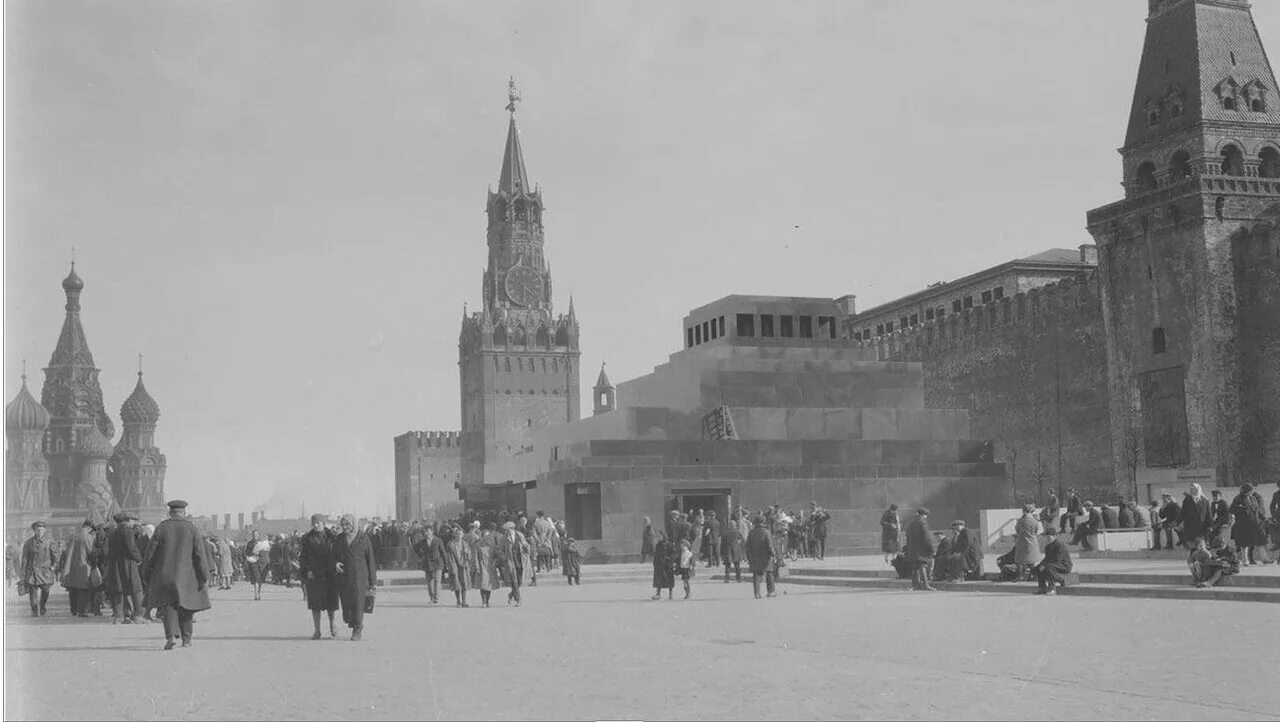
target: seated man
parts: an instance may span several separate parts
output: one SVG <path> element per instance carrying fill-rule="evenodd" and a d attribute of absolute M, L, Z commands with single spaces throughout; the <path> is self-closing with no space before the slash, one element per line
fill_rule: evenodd
<path fill-rule="evenodd" d="M 939 530 L 933 532 L 935 539 L 935 553 L 928 576 L 931 580 L 938 581 L 946 579 L 952 544 L 952 540 L 948 537 L 947 532 Z"/>
<path fill-rule="evenodd" d="M 1077 526 L 1070 544 L 1073 545 L 1083 544 L 1084 550 L 1090 550 L 1091 548 L 1088 543 L 1087 537 L 1092 534 L 1096 534 L 1102 527 L 1102 516 L 1099 509 L 1093 505 L 1092 501 L 1085 501 L 1085 509 L 1086 517 L 1085 521 Z"/>
<path fill-rule="evenodd" d="M 981 557 L 973 534 L 966 526 L 964 520 L 957 520 L 952 523 L 952 535 L 949 541 L 949 549 L 946 558 L 939 556 L 940 570 L 935 578 L 953 582 L 968 580 L 981 580 Z"/>
<path fill-rule="evenodd" d="M 1021 579 L 1023 571 L 1022 566 L 1016 563 L 1016 549 L 1012 549 L 1006 553 L 997 557 L 996 564 L 999 571 L 999 578 L 995 581 L 1017 581 Z"/>
<path fill-rule="evenodd" d="M 1110 530 L 1122 528 L 1118 509 L 1105 503 L 1100 506 L 1100 514 L 1102 521 L 1101 529 Z"/>
<path fill-rule="evenodd" d="M 1065 582 L 1065 575 L 1071 572 L 1073 564 L 1068 547 L 1057 538 L 1057 531 L 1051 527 L 1044 532 L 1047 537 L 1047 541 L 1042 560 L 1031 568 L 1038 582 L 1037 594 L 1056 595 L 1055 586 L 1063 586 Z"/>
<path fill-rule="evenodd" d="M 1216 546 L 1216 549 L 1210 550 L 1203 537 L 1197 539 L 1196 546 L 1189 556 L 1188 563 L 1193 579 L 1193 585 L 1198 588 L 1204 588 L 1221 584 L 1225 578 L 1238 573 L 1239 563 L 1234 544 L 1229 540 Z"/>

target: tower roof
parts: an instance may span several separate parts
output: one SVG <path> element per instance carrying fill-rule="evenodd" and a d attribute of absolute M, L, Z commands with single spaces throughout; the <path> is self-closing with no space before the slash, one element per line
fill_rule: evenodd
<path fill-rule="evenodd" d="M 137 423 L 154 425 L 159 420 L 160 412 L 158 404 L 150 395 L 143 384 L 142 371 L 138 371 L 138 378 L 135 388 L 131 395 L 126 399 L 121 408 L 121 418 L 127 424 Z"/>
<path fill-rule="evenodd" d="M 1193 128 L 1204 122 L 1252 126 L 1280 126 L 1280 105 L 1275 78 L 1252 17 L 1249 4 L 1243 0 L 1152 0 L 1146 35 L 1125 144 L 1128 149 L 1179 130 Z M 1262 100 L 1256 109 L 1252 102 L 1255 96 Z M 1224 97 L 1231 97 L 1231 103 L 1224 103 Z"/>
<path fill-rule="evenodd" d="M 515 195 L 527 192 L 531 189 L 528 179 L 519 138 L 519 133 L 515 119 L 516 103 L 521 101 L 513 79 L 509 83 L 509 102 L 507 108 L 510 113 L 509 126 L 498 187 L 500 192 L 510 195 Z"/>
<path fill-rule="evenodd" d="M 79 296 L 84 287 L 84 283 L 76 273 L 73 262 L 70 274 L 61 282 L 67 298 L 64 323 L 52 356 L 49 363 L 50 367 L 70 365 L 95 366 L 94 361 L 86 340 L 79 316 L 80 308 Z"/>
<path fill-rule="evenodd" d="M 605 365 L 603 362 L 601 368 L 595 387 L 596 389 L 611 388 L 613 387 L 606 373 Z"/>
<path fill-rule="evenodd" d="M 48 427 L 50 419 L 49 413 L 28 391 L 25 373 L 22 377 L 22 385 L 18 394 L 5 408 L 5 431 L 43 431 Z"/>

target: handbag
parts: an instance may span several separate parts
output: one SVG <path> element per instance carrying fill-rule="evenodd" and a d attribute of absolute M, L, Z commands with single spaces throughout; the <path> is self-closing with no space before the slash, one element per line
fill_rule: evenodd
<path fill-rule="evenodd" d="M 16 583 L 16 590 L 19 596 L 26 596 L 29 590 L 26 582 L 22 579 L 18 579 Z"/>
<path fill-rule="evenodd" d="M 372 614 L 374 610 L 376 596 L 370 591 L 364 598 L 363 610 L 364 614 Z"/>
<path fill-rule="evenodd" d="M 103 585 L 103 578 L 101 572 L 97 567 L 93 567 L 90 572 L 89 579 L 91 589 L 95 589 Z"/>

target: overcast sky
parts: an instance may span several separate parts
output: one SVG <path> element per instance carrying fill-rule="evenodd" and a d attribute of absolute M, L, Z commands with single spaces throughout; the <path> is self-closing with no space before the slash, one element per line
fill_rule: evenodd
<path fill-rule="evenodd" d="M 687 310 L 730 293 L 857 297 L 862 308 L 1013 258 L 1087 242 L 1085 211 L 1121 198 L 1119 158 L 1145 26 L 1144 0 L 1055 0 L 543 3 L 323 1 L 79 2 L 5 1 L 4 385 L 7 400 L 17 392 L 22 358 L 28 358 L 36 397 L 65 312 L 61 287 L 73 245 L 85 285 L 82 319 L 113 418 L 135 382 L 136 354 L 145 353 L 146 384 L 163 411 L 155 439 L 169 459 L 165 493 L 190 500 L 193 513 L 307 509 L 389 513 L 393 503 L 393 436 L 408 430 L 459 429 L 457 339 L 463 303 L 479 304 L 485 245 L 485 189 L 497 181 L 506 129 L 506 80 L 513 73 L 525 97 L 518 117 L 528 170 L 546 198 L 546 254 L 553 266 L 557 311 L 574 295 L 582 329 L 582 382 L 589 386 L 604 360 L 615 383 L 647 372 L 681 345 L 680 319 Z M 1254 11 L 1266 43 L 1280 27 L 1280 6 L 1259 2 Z"/>

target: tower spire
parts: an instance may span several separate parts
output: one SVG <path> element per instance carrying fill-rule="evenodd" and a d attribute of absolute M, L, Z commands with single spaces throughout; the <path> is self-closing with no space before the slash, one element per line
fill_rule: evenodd
<path fill-rule="evenodd" d="M 515 118 L 516 104 L 522 101 L 513 76 L 508 83 L 508 103 L 506 107 L 510 114 L 509 127 L 499 181 L 499 192 L 514 196 L 531 190 L 528 180 Z"/>

